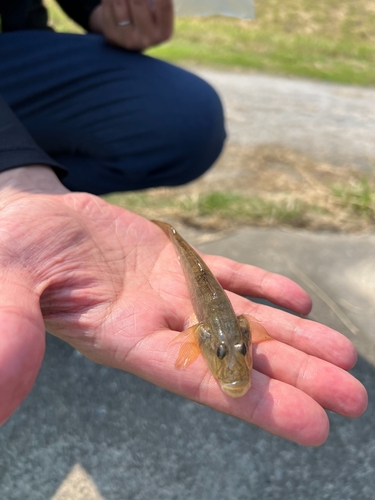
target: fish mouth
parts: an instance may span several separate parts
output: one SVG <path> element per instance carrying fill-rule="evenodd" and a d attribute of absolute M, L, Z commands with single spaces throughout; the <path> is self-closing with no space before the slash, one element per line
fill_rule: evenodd
<path fill-rule="evenodd" d="M 221 384 L 221 387 L 224 393 L 234 398 L 239 398 L 245 395 L 248 391 L 250 387 L 250 381 L 234 381 L 236 382 Z"/>

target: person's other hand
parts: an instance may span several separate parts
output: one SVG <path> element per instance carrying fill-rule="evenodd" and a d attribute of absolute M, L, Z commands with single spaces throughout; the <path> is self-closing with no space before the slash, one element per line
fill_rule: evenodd
<path fill-rule="evenodd" d="M 101 4 L 95 8 L 90 17 L 90 26 L 93 31 L 103 34 L 107 41 L 128 50 L 137 51 L 141 51 L 165 41 L 171 37 L 173 32 L 173 7 L 172 0 L 102 0 Z"/>
<path fill-rule="evenodd" d="M 272 433 L 305 445 L 319 445 L 327 438 L 329 425 L 324 408 L 349 417 L 359 416 L 366 409 L 367 395 L 363 386 L 346 371 L 354 365 L 357 356 L 351 342 L 340 334 L 320 324 L 244 299 L 244 295 L 261 297 L 301 314 L 307 314 L 311 307 L 310 298 L 300 287 L 287 278 L 224 258 L 206 255 L 202 256 L 228 293 L 237 314 L 251 314 L 261 322 L 275 340 L 254 346 L 254 365 L 251 390 L 241 399 L 232 399 L 224 394 L 201 357 L 185 371 L 174 368 L 179 346 L 169 342 L 186 327 L 193 310 L 184 276 L 172 244 L 158 226 L 139 216 L 109 204 L 90 194 L 68 192 L 49 169 L 42 167 L 28 167 L 0 174 L 0 367 L 0 422 L 5 422 L 33 386 L 44 353 L 45 329 L 72 345 L 91 360 L 130 372 L 173 392 L 261 427 Z"/>

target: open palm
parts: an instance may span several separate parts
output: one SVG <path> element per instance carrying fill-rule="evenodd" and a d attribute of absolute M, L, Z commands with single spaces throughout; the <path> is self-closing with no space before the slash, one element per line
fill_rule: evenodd
<path fill-rule="evenodd" d="M 306 445 L 320 445 L 328 435 L 328 420 L 323 407 L 350 417 L 358 416 L 364 411 L 367 401 L 366 391 L 360 383 L 345 371 L 355 364 L 356 355 L 352 344 L 343 336 L 325 326 L 247 300 L 242 295 L 262 297 L 301 314 L 307 314 L 311 306 L 310 297 L 289 279 L 220 257 L 202 256 L 228 293 L 237 314 L 251 314 L 261 322 L 275 340 L 254 347 L 254 366 L 252 387 L 244 397 L 234 400 L 223 393 L 201 357 L 185 371 L 175 369 L 175 363 L 179 346 L 169 342 L 186 327 L 193 312 L 184 276 L 171 243 L 157 226 L 139 216 L 108 204 L 97 197 L 82 193 L 64 193 L 52 195 L 30 193 L 16 198 L 0 211 L 0 275 L 2 284 L 0 295 L 0 422 L 8 418 L 32 387 L 44 354 L 45 329 L 66 341 L 94 361 L 131 372 L 169 390 L 260 426 L 273 433 Z"/>

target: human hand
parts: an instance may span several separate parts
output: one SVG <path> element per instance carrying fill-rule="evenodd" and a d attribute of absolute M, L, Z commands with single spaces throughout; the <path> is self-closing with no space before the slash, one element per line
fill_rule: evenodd
<path fill-rule="evenodd" d="M 173 7 L 172 0 L 102 0 L 101 4 L 93 11 L 90 17 L 90 26 L 93 31 L 103 34 L 107 41 L 125 49 L 135 51 L 141 51 L 147 48 L 165 41 L 171 37 L 173 32 Z"/>
<path fill-rule="evenodd" d="M 254 346 L 254 365 L 251 390 L 241 399 L 232 399 L 223 393 L 201 357 L 185 371 L 176 370 L 175 365 L 179 346 L 169 342 L 187 325 L 192 308 L 184 276 L 171 243 L 157 226 L 137 215 L 108 204 L 99 198 L 85 193 L 70 193 L 55 180 L 50 186 L 37 176 L 45 177 L 45 167 L 33 172 L 33 167 L 27 167 L 15 182 L 10 172 L 0 173 L 0 180 L 7 180 L 0 196 L 0 365 L 0 423 L 6 420 L 25 397 L 33 385 L 44 354 L 45 329 L 67 342 L 94 361 L 130 372 L 173 392 L 259 426 L 270 432 L 305 445 L 319 445 L 327 438 L 329 421 L 323 408 L 351 417 L 359 416 L 365 409 L 368 398 L 364 387 L 346 371 L 355 363 L 356 353 L 348 339 L 325 326 L 249 301 L 238 294 L 262 297 L 301 314 L 307 314 L 312 306 L 308 295 L 289 279 L 220 257 L 204 256 L 205 260 L 228 293 L 237 314 L 250 314 L 259 320 L 275 340 Z M 34 181 L 36 189 L 29 188 Z"/>

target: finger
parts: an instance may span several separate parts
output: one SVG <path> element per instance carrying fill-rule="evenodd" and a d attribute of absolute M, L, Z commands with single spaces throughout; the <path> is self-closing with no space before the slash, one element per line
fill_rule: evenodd
<path fill-rule="evenodd" d="M 222 412 L 259 426 L 268 431 L 277 435 L 301 444 L 314 446 L 322 444 L 327 438 L 329 425 L 326 413 L 320 405 L 304 392 L 292 386 L 276 380 L 271 379 L 265 375 L 253 370 L 252 385 L 249 391 L 244 397 L 237 399 L 230 398 L 223 393 L 214 377 L 209 373 L 205 362 L 201 356 L 187 370 L 176 370 L 174 365 L 177 358 L 179 346 L 169 345 L 171 337 L 171 331 L 166 330 L 156 333 L 145 338 L 132 349 L 126 353 L 122 352 L 122 343 L 106 346 L 106 351 L 116 351 L 116 359 L 124 362 L 118 362 L 111 365 L 129 371 L 159 386 Z M 113 340 L 108 338 L 109 343 Z M 177 333 L 173 332 L 172 337 Z"/>
<path fill-rule="evenodd" d="M 114 24 L 119 28 L 123 28 L 121 31 L 125 34 L 133 29 L 132 23 L 131 14 L 129 6 L 127 0 L 111 0 L 110 3 L 113 20 Z M 119 26 L 118 23 L 123 21 L 130 21 L 131 24 L 124 26 Z"/>
<path fill-rule="evenodd" d="M 254 367 L 261 372 L 269 377 L 291 385 L 303 391 L 325 408 L 346 416 L 357 417 L 363 413 L 367 406 L 367 393 L 362 384 L 346 371 L 335 365 L 300 351 L 277 341 L 271 341 L 258 344 L 253 347 L 254 357 Z"/>
<path fill-rule="evenodd" d="M 111 0 L 101 0 L 103 20 L 105 20 L 107 26 L 110 25 L 114 24 L 115 20 L 113 14 L 113 10 L 111 4 Z"/>
<path fill-rule="evenodd" d="M 7 282 L 3 279 L 0 294 L 0 399 L 0 424 L 4 423 L 16 409 L 31 390 L 37 376 L 43 358 L 45 346 L 45 332 L 44 325 L 40 310 L 38 297 L 22 285 Z"/>
<path fill-rule="evenodd" d="M 300 318 L 280 310 L 252 302 L 235 294 L 250 295 L 258 295 L 282 306 L 288 307 L 288 295 L 295 298 L 295 303 L 290 304 L 288 308 L 307 313 L 311 306 L 311 301 L 308 295 L 296 284 L 287 278 L 273 274 L 255 267 L 237 263 L 229 259 L 204 254 L 204 258 L 226 289 L 233 290 L 228 295 L 234 307 L 236 315 L 249 314 L 255 317 L 266 329 L 272 337 L 307 353 L 335 364 L 344 369 L 349 369 L 354 366 L 357 356 L 353 345 L 348 339 L 338 332 L 318 323 Z M 170 254 L 164 253 L 169 266 L 168 273 L 165 273 L 165 259 L 158 259 L 157 266 L 161 266 L 162 272 L 159 267 L 155 267 L 158 277 L 165 276 L 165 284 L 161 286 L 159 280 L 159 293 L 165 296 L 166 304 L 170 298 L 170 281 L 166 278 L 176 271 L 178 277 L 182 272 L 180 267 L 176 262 L 175 269 L 172 268 Z M 180 323 L 183 324 L 183 316 L 191 314 L 191 301 L 185 280 L 179 281 L 177 277 L 174 281 L 176 297 L 184 298 L 185 307 L 181 306 L 175 310 L 179 313 Z M 184 327 L 176 323 L 168 325 L 173 329 L 180 329 Z M 166 246 L 171 246 L 168 240 Z M 163 255 L 161 249 L 158 254 Z M 298 296 L 300 301 L 298 306 Z"/>
<path fill-rule="evenodd" d="M 267 331 L 271 337 L 306 353 L 334 364 L 346 370 L 350 369 L 355 365 L 357 358 L 357 353 L 352 343 L 345 336 L 334 330 L 322 324 L 292 315 L 288 313 L 266 306 L 252 303 L 242 298 L 237 297 L 231 298 L 236 312 L 242 313 L 249 313 L 257 319 Z"/>
<path fill-rule="evenodd" d="M 139 44 L 144 48 L 145 48 L 151 45 L 156 42 L 157 36 L 157 28 L 153 18 L 153 13 L 150 5 L 149 0 L 129 0 L 129 5 L 131 16 L 131 18 L 138 33 Z"/>
<path fill-rule="evenodd" d="M 169 342 L 178 333 L 167 330 L 161 330 L 145 337 L 130 349 L 126 348 L 126 342 L 112 336 L 105 339 L 108 344 L 100 348 L 107 352 L 116 352 L 116 358 L 105 362 L 117 368 L 124 369 L 166 389 L 203 404 L 261 427 L 270 432 L 304 445 L 319 445 L 326 439 L 328 431 L 328 419 L 319 401 L 325 403 L 329 400 L 329 407 L 338 413 L 357 417 L 364 411 L 367 399 L 363 387 L 355 382 L 353 377 L 337 367 L 333 366 L 316 379 L 311 375 L 306 386 L 317 401 L 303 390 L 281 380 L 274 379 L 256 370 L 252 371 L 252 385 L 249 391 L 243 398 L 233 399 L 227 396 L 222 392 L 218 383 L 210 373 L 205 362 L 201 356 L 187 370 L 175 370 L 179 346 Z M 260 348 L 274 344 L 280 347 L 272 354 L 282 360 L 288 353 L 288 347 L 278 342 L 265 342 L 256 348 L 257 363 L 263 369 Z M 313 358 L 309 370 L 310 374 L 316 373 L 320 366 Z M 324 374 L 328 376 L 328 384 L 323 388 Z M 290 353 L 285 366 L 285 371 L 292 360 Z M 343 405 L 343 396 L 346 392 L 347 401 Z M 277 365 L 272 369 L 281 371 Z M 303 387 L 303 382 L 297 381 Z M 323 389 L 324 395 L 319 394 Z"/>
<path fill-rule="evenodd" d="M 364 412 L 367 406 L 367 393 L 363 385 L 347 372 L 328 362 L 307 354 L 284 344 L 275 341 L 257 345 L 254 349 L 254 367 L 261 372 L 269 377 L 291 385 L 301 390 L 310 396 L 322 406 L 327 409 L 348 417 L 358 417 Z"/>
<path fill-rule="evenodd" d="M 298 285 L 288 278 L 264 270 L 254 266 L 239 263 L 223 257 L 204 255 L 204 259 L 211 269 L 222 286 L 226 289 L 238 294 L 268 299 L 270 301 L 280 306 L 291 310 L 297 313 L 305 315 L 311 311 L 312 304 L 311 299 L 307 293 Z"/>
<path fill-rule="evenodd" d="M 108 41 L 121 46 L 127 47 L 132 45 L 133 29 L 132 23 L 126 26 L 119 26 L 118 22 L 130 19 L 130 15 L 126 0 L 120 0 L 120 5 L 114 4 L 114 0 L 103 0 L 102 5 L 102 17 L 104 29 L 104 35 Z M 118 14 L 116 11 L 117 8 Z"/>
<path fill-rule="evenodd" d="M 252 375 L 252 386 L 247 394 L 238 401 L 238 408 L 228 408 L 228 403 L 220 394 L 220 399 L 214 403 L 219 410 L 228 413 L 227 409 L 234 412 L 235 416 L 258 426 L 271 433 L 305 446 L 319 446 L 325 442 L 329 433 L 329 421 L 326 413 L 319 404 L 303 392 L 293 387 L 273 379 L 253 370 Z"/>
<path fill-rule="evenodd" d="M 113 9 L 110 0 L 102 0 L 102 21 L 104 30 L 104 34 L 107 40 L 114 41 L 114 33 L 115 25 L 116 19 L 115 21 Z"/>
<path fill-rule="evenodd" d="M 154 5 L 154 13 L 155 23 L 158 28 L 159 42 L 169 39 L 173 33 L 173 23 L 174 19 L 173 4 L 171 0 L 155 0 Z"/>
<path fill-rule="evenodd" d="M 129 6 L 127 0 L 111 0 L 111 4 L 113 11 L 114 19 L 117 25 L 120 21 L 131 21 L 131 15 Z"/>

